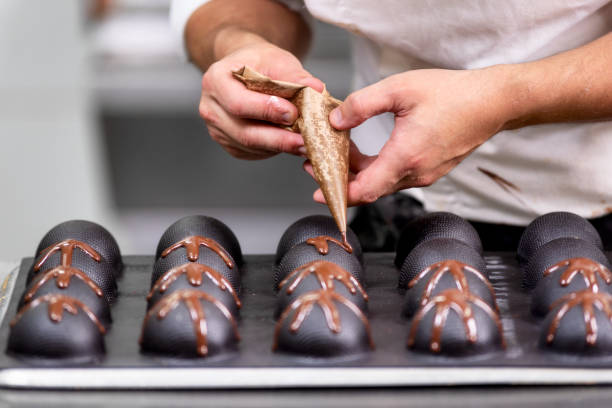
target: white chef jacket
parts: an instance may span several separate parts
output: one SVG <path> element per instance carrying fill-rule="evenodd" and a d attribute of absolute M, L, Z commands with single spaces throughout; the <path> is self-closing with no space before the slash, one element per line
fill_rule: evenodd
<path fill-rule="evenodd" d="M 473 69 L 494 65 L 532 61 L 583 45 L 607 33 L 612 27 L 612 6 L 610 0 L 456 0 L 312 0 L 298 1 L 284 0 L 293 9 L 310 12 L 315 18 L 348 29 L 352 34 L 356 89 L 372 84 L 392 74 L 422 68 Z M 570 211 L 588 218 L 598 217 L 612 212 L 612 121 L 548 124 L 501 132 L 486 142 L 447 175 L 428 187 L 407 191 L 423 202 L 427 211 L 449 211 L 475 221 L 524 225 L 537 216 L 547 212 L 559 210 Z M 370 119 L 352 131 L 352 138 L 364 153 L 375 154 L 389 137 L 394 126 L 392 114 L 385 114 Z M 171 21 L 180 42 L 183 38 L 184 26 L 191 13 L 206 0 L 174 0 L 171 9 Z M 502 186 L 479 168 L 502 177 L 517 188 Z"/>

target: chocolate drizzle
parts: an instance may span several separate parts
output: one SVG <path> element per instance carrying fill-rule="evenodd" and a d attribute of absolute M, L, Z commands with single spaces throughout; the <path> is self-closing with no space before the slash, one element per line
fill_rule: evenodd
<path fill-rule="evenodd" d="M 182 302 L 185 306 L 189 313 L 193 326 L 196 339 L 197 349 L 197 355 L 204 356 L 208 355 L 207 324 L 205 311 L 201 303 L 202 300 L 209 302 L 217 308 L 228 320 L 232 325 L 236 340 L 240 340 L 236 321 L 226 306 L 214 297 L 204 292 L 196 290 L 187 289 L 175 292 L 161 298 L 146 315 L 143 325 L 143 334 L 146 323 L 151 316 L 156 315 L 157 319 L 163 319 Z M 142 343 L 143 338 L 142 333 L 139 342 Z"/>
<path fill-rule="evenodd" d="M 24 296 L 24 301 L 26 302 L 30 301 L 39 289 L 47 282 L 53 279 L 55 279 L 56 286 L 60 289 L 65 289 L 69 287 L 72 277 L 80 279 L 95 292 L 98 297 L 103 297 L 103 292 L 100 287 L 83 272 L 80 270 L 71 266 L 65 266 L 61 265 L 46 271 L 36 282 L 32 287 Z"/>
<path fill-rule="evenodd" d="M 604 313 L 612 325 L 612 297 L 609 293 L 593 291 L 592 288 L 568 294 L 564 296 L 551 305 L 551 310 L 561 304 L 563 304 L 555 314 L 550 324 L 546 338 L 548 345 L 554 341 L 556 333 L 561 321 L 568 311 L 577 306 L 582 306 L 585 325 L 586 337 L 586 342 L 590 347 L 597 343 L 598 329 L 594 307 L 596 307 Z"/>
<path fill-rule="evenodd" d="M 214 240 L 210 238 L 199 236 L 189 236 L 165 249 L 160 256 L 164 258 L 177 249 L 181 247 L 185 248 L 189 261 L 195 262 L 199 259 L 200 246 L 204 246 L 210 249 L 220 256 L 230 269 L 233 268 L 234 264 L 230 256 L 222 246 Z"/>
<path fill-rule="evenodd" d="M 54 253 L 60 251 L 61 255 L 61 266 L 71 266 L 73 253 L 76 248 L 80 249 L 97 262 L 101 262 L 101 257 L 99 253 L 86 243 L 72 239 L 68 239 L 52 245 L 41 251 L 43 254 L 39 261 L 34 266 L 34 271 L 38 271 L 50 256 Z"/>
<path fill-rule="evenodd" d="M 430 299 L 433 291 L 439 282 L 445 274 L 450 274 L 453 279 L 456 286 L 459 291 L 465 293 L 469 293 L 469 287 L 465 271 L 471 272 L 486 285 L 492 295 L 492 299 L 495 299 L 495 293 L 493 287 L 487 279 L 481 272 L 466 264 L 456 260 L 445 260 L 431 265 L 422 271 L 408 283 L 408 288 L 412 288 L 430 272 L 435 271 L 429 279 L 422 294 L 420 302 L 420 306 L 424 306 Z"/>
<path fill-rule="evenodd" d="M 237 307 L 241 308 L 241 303 L 234 289 L 229 281 L 220 273 L 210 266 L 197 263 L 187 263 L 171 269 L 166 272 L 156 281 L 148 295 L 147 300 L 152 298 L 156 290 L 163 294 L 173 282 L 177 280 L 179 276 L 185 274 L 189 283 L 195 287 L 202 285 L 204 275 L 209 279 L 218 287 L 223 291 L 227 290 L 231 293 L 236 303 Z"/>
<path fill-rule="evenodd" d="M 599 285 L 597 279 L 598 276 L 608 284 L 612 283 L 612 274 L 610 270 L 600 263 L 590 259 L 581 257 L 577 257 L 561 261 L 545 270 L 544 276 L 548 276 L 550 274 L 561 268 L 566 267 L 565 271 L 562 273 L 559 281 L 562 286 L 568 286 L 577 275 L 581 275 L 584 280 L 587 289 L 589 289 L 593 292 L 599 292 Z"/>
<path fill-rule="evenodd" d="M 303 322 L 313 309 L 314 305 L 318 305 L 324 314 L 328 328 L 334 333 L 340 333 L 341 329 L 340 315 L 335 302 L 339 302 L 351 310 L 362 322 L 366 329 L 370 348 L 374 349 L 374 344 L 371 337 L 370 325 L 368 319 L 358 307 L 349 300 L 330 289 L 323 289 L 315 291 L 309 292 L 299 297 L 289 305 L 281 315 L 276 325 L 272 350 L 278 349 L 278 338 L 283 324 L 291 312 L 296 311 L 290 323 L 289 328 L 290 332 L 294 333 L 298 331 Z"/>
<path fill-rule="evenodd" d="M 413 320 L 409 335 L 408 346 L 412 348 L 415 344 L 416 337 L 418 328 L 423 318 L 431 309 L 435 308 L 435 312 L 433 320 L 433 324 L 429 346 L 431 351 L 437 353 L 441 352 L 441 336 L 451 308 L 462 319 L 466 334 L 467 340 L 471 343 L 477 342 L 478 330 L 471 304 L 480 307 L 495 323 L 502 339 L 503 345 L 503 338 L 501 321 L 498 315 L 487 303 L 477 296 L 471 293 L 462 291 L 458 289 L 448 289 L 435 296 L 419 310 Z"/>
<path fill-rule="evenodd" d="M 326 255 L 329 251 L 328 242 L 332 242 L 344 249 L 348 253 L 352 253 L 353 249 L 346 239 L 346 233 L 344 233 L 342 242 L 330 236 L 325 235 L 314 237 L 307 239 L 306 243 L 314 246 L 321 255 Z"/>
<path fill-rule="evenodd" d="M 306 276 L 313 274 L 317 279 L 323 290 L 334 290 L 334 280 L 340 282 L 346 286 L 350 293 L 355 294 L 359 291 L 365 300 L 368 301 L 368 296 L 361 285 L 354 276 L 338 265 L 334 263 L 320 260 L 315 260 L 295 269 L 293 272 L 279 283 L 279 288 L 283 288 L 291 279 L 295 277 L 295 279 L 287 289 L 286 294 L 292 294 Z"/>
<path fill-rule="evenodd" d="M 48 294 L 35 299 L 22 307 L 10 324 L 14 326 L 29 309 L 37 307 L 41 303 L 48 303 L 48 313 L 50 320 L 56 323 L 60 323 L 63 318 L 63 312 L 66 311 L 75 316 L 80 308 L 96 326 L 103 335 L 106 331 L 106 330 L 97 317 L 87 306 L 77 299 L 67 296 L 55 294 Z"/>

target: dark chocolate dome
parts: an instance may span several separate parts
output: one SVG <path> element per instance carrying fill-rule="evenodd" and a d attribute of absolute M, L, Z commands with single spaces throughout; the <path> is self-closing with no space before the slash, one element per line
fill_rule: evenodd
<path fill-rule="evenodd" d="M 315 247 L 306 243 L 301 243 L 290 249 L 275 268 L 274 273 L 274 289 L 278 288 L 278 284 L 287 276 L 297 268 L 310 262 L 318 260 L 326 261 L 335 263 L 350 273 L 363 285 L 365 285 L 365 277 L 363 268 L 357 257 L 347 252 L 342 248 L 336 245 L 330 244 L 328 253 L 324 255 L 320 254 Z"/>
<path fill-rule="evenodd" d="M 45 276 L 42 274 L 29 284 L 21 298 L 20 304 L 20 308 L 25 304 L 45 295 L 50 294 L 57 294 L 71 297 L 79 300 L 89 308 L 103 325 L 108 328 L 112 322 L 110 309 L 109 305 L 104 296 L 104 293 L 98 288 L 101 292 L 101 296 L 97 293 L 96 289 L 92 288 L 85 282 L 77 277 L 72 276 L 68 286 L 64 288 L 59 287 L 56 279 L 52 278 L 43 283 L 37 290 L 33 291 L 35 285 L 38 286 L 38 282 Z M 32 290 L 32 296 L 26 300 L 24 296 Z"/>
<path fill-rule="evenodd" d="M 140 342 L 142 351 L 166 356 L 185 357 L 207 357 L 236 351 L 239 338 L 233 317 L 229 311 L 212 302 L 213 298 L 196 290 L 181 290 L 163 297 L 154 307 L 150 309 L 144 321 Z M 165 306 L 170 306 L 165 317 L 160 318 L 158 313 Z M 196 321 L 191 319 L 198 314 L 196 309 L 191 310 L 189 304 L 202 312 Z M 201 327 L 206 327 L 200 333 Z"/>
<path fill-rule="evenodd" d="M 223 259 L 215 252 L 205 247 L 200 247 L 199 257 L 197 263 L 209 266 L 224 276 L 232 285 L 235 290 L 239 293 L 241 288 L 241 279 L 240 272 L 236 264 L 230 269 Z M 157 259 L 153 267 L 153 271 L 151 279 L 151 286 L 165 273 L 171 269 L 190 262 L 187 257 L 185 248 L 178 248 L 163 258 Z"/>
<path fill-rule="evenodd" d="M 291 293 L 288 293 L 288 289 L 295 280 L 297 276 L 289 280 L 278 292 L 275 313 L 274 315 L 277 319 L 283 311 L 294 301 L 303 294 L 313 291 L 321 290 L 321 285 L 318 279 L 313 275 L 308 275 L 299 283 Z M 334 291 L 349 300 L 358 307 L 365 313 L 367 313 L 368 305 L 367 301 L 359 290 L 356 284 L 355 287 L 355 294 L 351 293 L 351 290 L 341 282 L 337 281 L 334 281 Z"/>
<path fill-rule="evenodd" d="M 408 346 L 416 351 L 454 356 L 466 356 L 484 353 L 500 349 L 503 344 L 502 332 L 500 328 L 497 314 L 474 302 L 470 295 L 462 293 L 457 290 L 451 289 L 439 294 L 423 308 L 419 309 L 412 321 L 409 336 Z M 464 312 L 460 312 L 453 307 L 449 307 L 446 313 L 446 319 L 436 319 L 436 313 L 444 314 L 444 304 L 436 301 L 447 299 L 450 292 L 454 293 L 461 302 L 466 302 L 470 309 L 474 325 L 464 323 Z M 440 337 L 436 340 L 434 326 L 437 320 L 441 325 Z M 470 341 L 468 327 L 473 327 L 475 331 L 475 337 Z"/>
<path fill-rule="evenodd" d="M 47 232 L 40 242 L 36 251 L 35 257 L 37 258 L 43 250 L 50 246 L 67 239 L 75 239 L 86 243 L 93 247 L 102 257 L 105 261 L 111 265 L 116 278 L 121 272 L 123 264 L 119 247 L 116 241 L 109 231 L 100 225 L 93 222 L 82 220 L 70 220 L 57 225 Z"/>
<path fill-rule="evenodd" d="M 360 309 L 353 305 L 354 310 L 337 300 L 331 300 L 337 311 L 339 318 L 339 331 L 335 332 L 331 329 L 321 305 L 316 302 L 312 307 L 296 330 L 291 330 L 291 325 L 300 309 L 286 309 L 277 323 L 275 334 L 275 351 L 314 357 L 332 357 L 356 355 L 369 351 L 374 346 L 370 343 L 369 330 L 369 324 L 364 315 L 359 313 Z M 321 291 L 307 293 L 299 299 L 304 299 L 304 296 L 321 292 Z"/>
<path fill-rule="evenodd" d="M 602 264 L 610 270 L 610 264 L 604 253 L 594 245 L 582 239 L 568 238 L 558 238 L 547 243 L 540 247 L 532 256 L 524 269 L 523 282 L 523 286 L 527 288 L 533 288 L 543 276 L 546 270 L 559 262 L 572 258 L 582 257 L 591 259 Z"/>
<path fill-rule="evenodd" d="M 222 289 L 217 285 L 207 276 L 203 276 L 200 285 L 193 285 L 189 280 L 186 274 L 182 274 L 169 284 L 166 290 L 162 292 L 158 289 L 154 290 L 150 299 L 148 299 L 148 304 L 147 309 L 149 309 L 155 305 L 161 298 L 179 290 L 184 290 L 188 289 L 193 290 L 198 290 L 207 293 L 222 302 L 233 315 L 237 318 L 239 307 L 235 299 L 230 290 L 231 288 Z"/>
<path fill-rule="evenodd" d="M 104 293 L 105 298 L 109 304 L 113 303 L 117 295 L 117 287 L 113 265 L 104 259 L 98 262 L 85 253 L 78 249 L 75 249 L 72 256 L 71 266 L 82 271 L 97 284 Z M 50 269 L 57 267 L 61 264 L 61 255 L 58 251 L 49 256 L 38 271 L 34 271 L 33 266 L 29 272 L 27 282 L 31 283 L 34 278 L 39 276 Z"/>
<path fill-rule="evenodd" d="M 279 263 L 284 255 L 293 247 L 306 241 L 307 239 L 325 235 L 336 239 L 342 242 L 342 237 L 338 228 L 334 220 L 331 216 L 319 215 L 312 215 L 300 219 L 289 226 L 282 236 L 277 247 L 275 260 L 275 264 Z M 353 250 L 353 254 L 363 263 L 363 257 L 361 245 L 355 233 L 349 228 L 347 228 L 347 240 Z"/>
<path fill-rule="evenodd" d="M 10 331 L 7 349 L 7 353 L 36 358 L 60 358 L 64 360 L 82 362 L 96 359 L 105 353 L 103 326 L 98 326 L 82 308 L 76 306 L 76 315 L 62 308 L 61 321 L 54 321 L 50 318 L 49 303 L 45 301 L 37 302 L 50 296 L 39 298 L 27 305 L 21 310 L 23 314 L 16 317 Z"/>
<path fill-rule="evenodd" d="M 485 262 L 481 255 L 471 247 L 460 241 L 454 239 L 444 238 L 426 240 L 418 245 L 409 253 L 400 269 L 399 284 L 399 288 L 406 288 L 410 281 L 427 268 L 435 263 L 447 260 L 455 260 L 471 266 L 482 273 L 488 278 L 488 275 Z"/>
<path fill-rule="evenodd" d="M 156 252 L 156 259 L 160 258 L 161 254 L 165 249 L 178 242 L 190 236 L 200 236 L 213 239 L 225 249 L 239 266 L 243 264 L 243 258 L 241 249 L 238 240 L 230 228 L 222 222 L 212 217 L 200 215 L 194 215 L 181 218 L 166 229 L 159 241 Z"/>
<path fill-rule="evenodd" d="M 412 316 L 422 305 L 422 301 L 432 298 L 447 289 L 457 289 L 461 282 L 460 278 L 456 281 L 452 274 L 448 273 L 440 273 L 440 268 L 435 268 L 430 271 L 411 288 L 407 290 L 405 297 L 404 305 L 402 313 L 406 316 Z M 462 268 L 462 274 L 468 285 L 467 290 L 476 295 L 486 302 L 491 308 L 497 311 L 495 296 L 491 286 L 486 277 L 486 272 L 480 274 L 484 280 L 480 278 L 477 274 L 468 269 Z M 431 281 L 432 289 L 429 296 L 425 298 L 427 286 Z M 440 276 L 439 280 L 432 279 L 437 272 Z"/>
<path fill-rule="evenodd" d="M 542 324 L 539 343 L 542 348 L 559 352 L 573 354 L 578 354 L 582 356 L 612 354 L 612 328 L 611 317 L 599 307 L 600 304 L 612 308 L 612 299 L 608 293 L 593 294 L 589 291 L 582 291 L 575 294 L 583 293 L 587 295 L 584 300 L 581 300 L 567 309 L 566 313 L 560 315 L 561 309 L 565 307 L 565 302 L 560 303 L 555 309 L 551 310 Z M 586 322 L 588 314 L 594 319 L 596 330 L 590 337 Z M 555 330 L 551 328 L 551 324 L 556 317 L 561 317 Z M 585 313 L 585 304 L 593 313 Z M 598 301 L 593 302 L 596 296 Z"/>
<path fill-rule="evenodd" d="M 568 259 L 569 266 L 562 266 L 548 275 L 539 280 L 535 288 L 532 293 L 531 311 L 534 315 L 543 316 L 547 314 L 555 302 L 568 294 L 586 289 L 592 289 L 609 293 L 612 288 L 612 275 L 608 269 L 590 260 L 579 260 L 580 264 L 575 264 Z M 591 264 L 591 266 L 583 264 L 586 262 Z M 597 288 L 592 288 L 594 283 Z"/>
<path fill-rule="evenodd" d="M 597 231 L 589 221 L 575 214 L 567 212 L 551 212 L 536 218 L 526 228 L 520 239 L 517 251 L 517 255 L 521 263 L 527 263 L 539 248 L 551 241 L 560 238 L 570 238 L 583 239 L 601 250 L 604 248 L 600 237 Z"/>
<path fill-rule="evenodd" d="M 472 225 L 464 219 L 454 214 L 447 212 L 433 212 L 413 220 L 408 223 L 401 233 L 397 243 L 396 256 L 394 262 L 397 268 L 400 268 L 408 254 L 417 246 L 421 243 L 428 240 L 442 238 L 453 239 L 461 242 L 474 249 L 477 253 L 482 254 L 482 245 L 479 235 Z"/>

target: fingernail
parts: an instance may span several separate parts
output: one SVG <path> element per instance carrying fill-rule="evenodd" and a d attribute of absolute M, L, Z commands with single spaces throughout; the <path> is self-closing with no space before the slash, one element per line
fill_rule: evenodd
<path fill-rule="evenodd" d="M 339 108 L 335 108 L 330 114 L 330 119 L 333 124 L 340 126 L 342 123 L 343 117 L 342 119 L 342 114 Z"/>
<path fill-rule="evenodd" d="M 306 156 L 307 152 L 306 148 L 304 147 L 306 146 L 300 146 L 297 150 L 300 155 L 305 156 Z"/>
<path fill-rule="evenodd" d="M 291 113 L 289 112 L 283 112 L 281 117 L 283 122 L 288 125 L 291 125 L 293 122 L 291 117 Z"/>

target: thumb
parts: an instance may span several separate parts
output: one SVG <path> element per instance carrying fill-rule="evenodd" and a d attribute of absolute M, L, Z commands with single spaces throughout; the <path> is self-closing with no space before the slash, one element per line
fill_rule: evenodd
<path fill-rule="evenodd" d="M 331 124 L 337 129 L 341 130 L 353 128 L 364 122 L 365 120 L 382 113 L 392 111 L 394 107 L 394 101 L 386 81 L 382 81 L 350 94 L 342 104 L 331 112 L 329 118 Z"/>
<path fill-rule="evenodd" d="M 314 89 L 319 93 L 323 92 L 323 91 L 325 87 L 324 83 L 320 80 L 314 77 L 310 76 L 306 77 L 304 77 L 298 80 L 297 82 L 302 85 L 304 85 L 310 87 Z"/>

